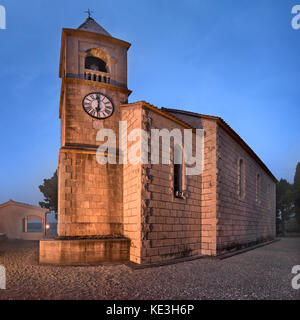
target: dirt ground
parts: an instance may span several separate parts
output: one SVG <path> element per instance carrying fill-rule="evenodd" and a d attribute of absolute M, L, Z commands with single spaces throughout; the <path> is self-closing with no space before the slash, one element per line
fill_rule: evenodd
<path fill-rule="evenodd" d="M 223 260 L 207 258 L 165 266 L 135 270 L 124 264 L 104 264 L 97 266 L 74 267 L 48 266 L 38 265 L 38 254 L 39 246 L 38 242 L 12 241 L 5 242 L 0 248 L 0 264 L 6 268 L 6 290 L 0 290 L 0 299 L 112 299 L 148 300 L 159 299 L 271 299 L 300 300 L 300 290 L 293 289 L 291 283 L 294 276 L 291 272 L 294 265 L 300 265 L 300 238 L 283 238 L 282 240 L 260 248 Z"/>

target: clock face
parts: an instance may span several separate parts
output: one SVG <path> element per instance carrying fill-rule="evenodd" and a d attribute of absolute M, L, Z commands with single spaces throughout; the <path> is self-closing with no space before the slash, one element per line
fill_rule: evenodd
<path fill-rule="evenodd" d="M 91 93 L 86 96 L 83 100 L 83 107 L 86 112 L 91 116 L 97 119 L 105 119 L 111 116 L 113 116 L 112 115 L 114 111 L 114 107 L 112 102 L 110 98 L 106 96 L 101 93 Z"/>

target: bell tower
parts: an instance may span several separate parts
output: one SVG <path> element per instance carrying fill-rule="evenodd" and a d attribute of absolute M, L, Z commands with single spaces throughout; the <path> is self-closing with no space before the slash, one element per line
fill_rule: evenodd
<path fill-rule="evenodd" d="M 58 175 L 59 179 L 58 198 L 58 237 L 65 237 L 121 236 L 123 232 L 122 200 L 123 196 L 123 177 L 122 166 L 118 164 L 99 165 L 96 160 L 96 150 L 103 143 L 96 140 L 97 133 L 101 129 L 105 128 L 114 130 L 118 139 L 119 125 L 121 118 L 120 105 L 128 102 L 128 97 L 131 92 L 127 87 L 127 52 L 130 47 L 129 43 L 113 37 L 90 16 L 78 29 L 63 29 L 62 34 L 60 65 L 59 75 L 62 81 L 60 105 L 61 133 L 61 146 L 59 154 L 59 162 Z"/>

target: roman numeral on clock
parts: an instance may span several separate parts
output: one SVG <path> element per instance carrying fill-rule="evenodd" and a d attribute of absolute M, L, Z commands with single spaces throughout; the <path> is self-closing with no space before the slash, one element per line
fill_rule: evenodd
<path fill-rule="evenodd" d="M 108 97 L 103 94 L 94 92 L 96 93 L 91 93 L 86 96 L 85 97 L 82 104 L 85 111 L 91 116 L 98 119 L 105 119 L 109 117 L 113 114 L 114 110 L 114 107 L 112 102 Z"/>

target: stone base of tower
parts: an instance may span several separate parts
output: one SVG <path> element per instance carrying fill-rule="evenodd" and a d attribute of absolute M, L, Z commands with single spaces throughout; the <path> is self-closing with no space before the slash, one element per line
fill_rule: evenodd
<path fill-rule="evenodd" d="M 40 241 L 40 253 L 39 260 L 41 264 L 73 265 L 80 265 L 95 264 L 105 262 L 116 262 L 129 261 L 130 240 L 126 238 L 121 238 L 115 239 L 95 239 L 73 240 L 44 240 Z"/>

